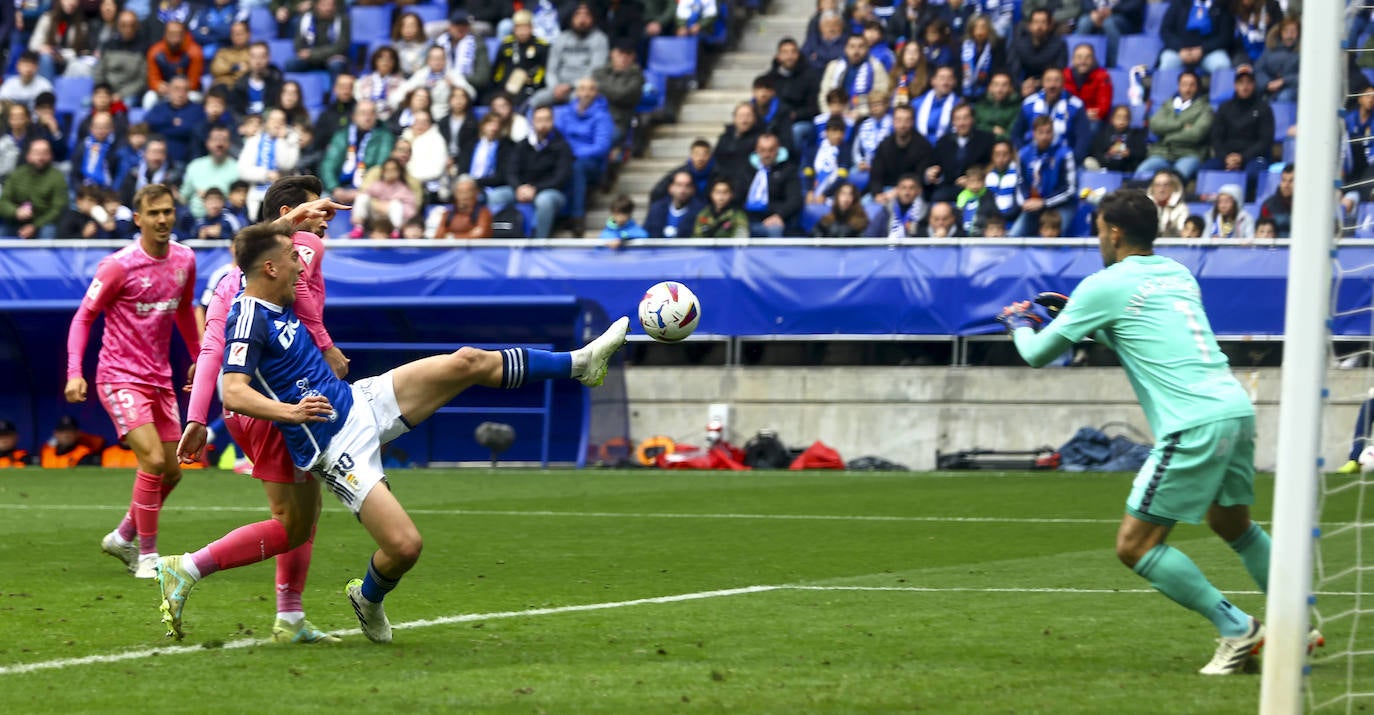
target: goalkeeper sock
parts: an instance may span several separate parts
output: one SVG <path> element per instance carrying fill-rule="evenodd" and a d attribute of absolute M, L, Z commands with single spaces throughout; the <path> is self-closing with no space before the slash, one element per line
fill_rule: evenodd
<path fill-rule="evenodd" d="M 1135 566 L 1133 570 L 1151 583 L 1154 588 L 1181 605 L 1202 615 L 1212 621 L 1222 637 L 1240 637 L 1248 632 L 1250 621 L 1249 615 L 1226 600 L 1222 593 L 1212 585 L 1192 560 L 1182 552 L 1167 545 L 1160 544 L 1147 553 Z"/>
<path fill-rule="evenodd" d="M 1252 523 L 1251 527 L 1241 537 L 1228 543 L 1240 557 L 1244 566 L 1259 587 L 1261 591 L 1267 593 L 1271 546 L 1271 539 L 1268 533 L 1256 523 Z"/>
<path fill-rule="evenodd" d="M 522 348 L 508 348 L 500 351 L 503 361 L 502 388 L 507 389 L 519 388 L 527 382 L 571 377 L 573 373 L 573 357 L 571 353 Z"/>

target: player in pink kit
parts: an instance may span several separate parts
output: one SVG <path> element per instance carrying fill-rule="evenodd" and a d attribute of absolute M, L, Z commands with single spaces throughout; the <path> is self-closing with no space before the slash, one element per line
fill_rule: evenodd
<path fill-rule="evenodd" d="M 141 231 L 139 241 L 103 259 L 69 328 L 66 400 L 73 403 L 86 401 L 88 389 L 83 373 L 83 361 L 91 324 L 102 311 L 107 315 L 96 375 L 96 393 L 114 423 L 118 434 L 134 452 L 139 463 L 129 511 L 116 529 L 103 537 L 102 550 L 122 560 L 136 578 L 155 578 L 157 526 L 161 506 L 182 476 L 175 449 L 180 433 L 180 418 L 168 355 L 174 322 L 194 358 L 200 349 L 194 310 L 195 258 L 192 249 L 170 241 L 175 218 L 175 203 L 171 190 L 163 184 L 149 184 L 134 196 L 134 221 Z"/>
<path fill-rule="evenodd" d="M 312 555 L 314 530 L 320 511 L 320 483 L 311 473 L 296 469 L 280 432 L 272 422 L 226 412 L 225 426 L 253 463 L 252 477 L 261 480 L 268 496 L 272 518 L 236 529 L 197 552 L 202 558 L 201 574 L 257 563 L 276 553 L 277 618 L 273 628 L 273 640 L 285 643 L 336 643 L 339 639 L 318 629 L 306 619 L 301 599 Z M 299 317 L 336 376 L 345 377 L 348 363 L 323 326 L 324 281 L 321 267 L 325 248 L 320 238 L 334 209 L 346 207 L 317 199 L 324 188 L 316 176 L 298 176 L 278 180 L 269 188 L 263 203 L 264 216 L 281 216 L 279 220 L 297 228 L 292 240 L 301 259 L 302 272 L 295 288 Z M 197 364 L 187 421 L 177 453 L 182 462 L 198 460 L 206 442 L 209 405 L 221 370 L 225 340 L 225 317 L 242 284 L 242 271 L 235 266 L 214 288 L 214 296 L 206 313 L 205 334 Z"/>

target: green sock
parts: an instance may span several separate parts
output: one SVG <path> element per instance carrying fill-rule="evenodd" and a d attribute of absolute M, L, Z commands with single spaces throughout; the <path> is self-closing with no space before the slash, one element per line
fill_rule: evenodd
<path fill-rule="evenodd" d="M 1230 546 L 1238 553 L 1246 569 L 1263 592 L 1267 593 L 1271 546 L 1271 539 L 1267 532 L 1256 523 L 1252 523 L 1250 530 L 1234 541 L 1229 542 Z"/>
<path fill-rule="evenodd" d="M 1250 620 L 1248 615 L 1232 604 L 1213 586 L 1190 558 L 1180 551 L 1164 544 L 1160 544 L 1147 553 L 1134 567 L 1135 572 L 1150 582 L 1152 586 L 1171 599 L 1211 620 L 1223 637 L 1240 637 L 1248 632 Z"/>

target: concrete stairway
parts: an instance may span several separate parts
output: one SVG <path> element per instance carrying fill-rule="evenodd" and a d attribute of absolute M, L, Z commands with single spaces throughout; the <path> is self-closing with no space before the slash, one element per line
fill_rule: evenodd
<path fill-rule="evenodd" d="M 648 193 L 663 174 L 687 161 L 691 142 L 702 137 L 713 144 L 730 120 L 736 104 L 749 98 L 753 78 L 769 70 L 778 40 L 789 36 L 803 43 L 807 25 L 815 4 L 809 0 L 772 0 L 767 14 L 754 16 L 745 27 L 737 50 L 720 56 L 706 86 L 688 92 L 675 123 L 655 126 L 645 157 L 632 159 L 621 172 L 616 187 L 606 194 L 593 194 L 588 197 L 587 238 L 598 237 L 609 215 L 607 207 L 616 194 L 627 193 L 636 203 L 636 221 L 642 221 L 648 207 Z"/>

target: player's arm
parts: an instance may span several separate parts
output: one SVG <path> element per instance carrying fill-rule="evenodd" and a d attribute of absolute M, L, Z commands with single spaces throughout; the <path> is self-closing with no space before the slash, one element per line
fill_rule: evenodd
<path fill-rule="evenodd" d="M 206 426 L 212 397 L 218 379 L 223 358 L 225 336 L 224 332 L 225 318 L 228 311 L 229 298 L 216 293 L 212 296 L 209 308 L 205 312 L 205 332 L 202 339 L 191 386 L 191 392 L 187 413 L 187 422 L 176 453 L 182 463 L 193 463 L 199 460 L 208 438 Z"/>
<path fill-rule="evenodd" d="M 1116 314 L 1114 308 L 1115 298 L 1102 279 L 1093 276 L 1081 283 L 1071 296 L 1061 303 L 1045 294 L 1037 295 L 1037 302 L 1052 313 L 1053 319 L 1044 329 L 1036 331 L 1039 325 L 1028 316 L 1003 322 L 1007 323 L 1017 351 L 1030 366 L 1038 368 L 1047 364 L 1078 342 L 1108 327 Z M 1021 306 L 1028 314 L 1031 304 L 1027 301 L 1007 308 Z M 1054 304 L 1062 307 L 1054 311 Z M 1043 319 L 1036 318 L 1043 324 Z"/>
<path fill-rule="evenodd" d="M 192 387 L 192 383 L 196 368 L 196 362 L 200 353 L 201 325 L 197 319 L 195 307 L 195 266 L 193 262 L 188 271 L 187 279 L 183 286 L 181 297 L 175 317 L 178 329 L 187 347 L 192 363 L 185 390 L 189 392 Z"/>
<path fill-rule="evenodd" d="M 322 267 L 325 250 L 322 243 L 312 246 L 303 246 L 309 249 L 309 256 L 301 248 L 302 273 L 296 287 L 296 300 L 293 308 L 337 378 L 343 379 L 348 373 L 348 360 L 334 343 L 323 322 L 323 310 L 325 299 L 325 286 Z"/>
<path fill-rule="evenodd" d="M 83 402 L 87 395 L 87 385 L 83 375 L 83 363 L 91 326 L 97 316 L 104 311 L 120 292 L 124 283 L 125 271 L 117 261 L 105 260 L 100 265 L 70 324 L 67 342 L 67 380 L 64 390 L 64 395 L 68 402 Z"/>
<path fill-rule="evenodd" d="M 222 368 L 221 395 L 226 409 L 260 419 L 291 424 L 326 421 L 333 410 L 327 398 L 320 396 L 305 397 L 297 404 L 288 404 L 266 397 L 251 386 L 252 376 L 259 373 L 259 363 L 269 339 L 265 321 L 249 307 L 241 305 L 241 311 L 233 312 L 226 321 L 226 342 Z"/>

